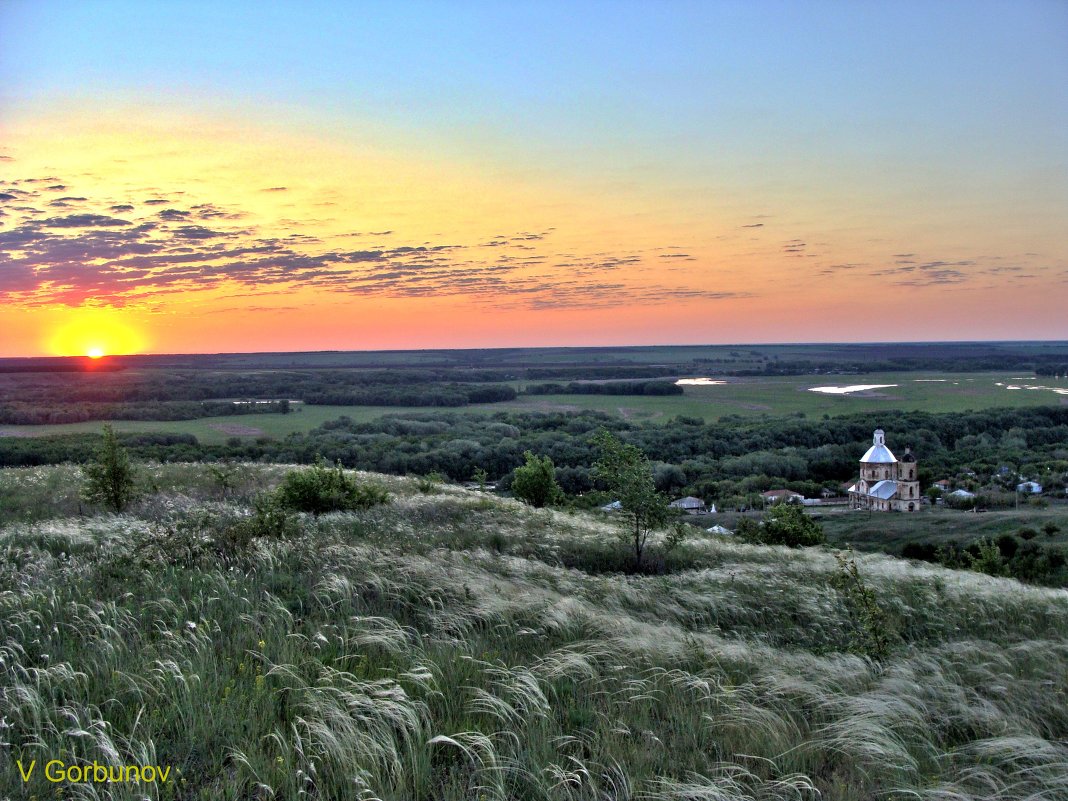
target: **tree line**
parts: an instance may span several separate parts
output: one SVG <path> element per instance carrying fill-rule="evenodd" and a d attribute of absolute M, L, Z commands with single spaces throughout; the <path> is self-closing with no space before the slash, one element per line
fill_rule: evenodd
<path fill-rule="evenodd" d="M 592 394 L 620 396 L 663 396 L 684 394 L 683 388 L 671 381 L 590 381 L 562 383 L 554 382 L 526 385 L 521 394 L 534 395 L 561 394 Z"/>
<path fill-rule="evenodd" d="M 599 456 L 590 440 L 602 427 L 642 450 L 651 460 L 659 491 L 696 495 L 710 502 L 740 504 L 765 489 L 788 488 L 811 497 L 823 487 L 840 488 L 840 484 L 856 477 L 857 463 L 876 425 L 886 430 L 888 440 L 899 452 L 909 445 L 919 460 L 919 477 L 924 486 L 968 469 L 985 478 L 1008 464 L 1012 471 L 1044 476 L 1047 489 L 1061 487 L 1068 464 L 1068 407 L 1038 407 L 945 414 L 894 411 L 815 420 L 800 416 L 752 419 L 732 416 L 710 423 L 678 415 L 666 424 L 636 423 L 596 411 L 579 413 L 508 411 L 485 413 L 433 411 L 396 414 L 361 423 L 343 417 L 306 432 L 279 439 L 232 438 L 224 444 L 204 444 L 191 435 L 120 435 L 137 458 L 180 461 L 229 459 L 311 464 L 320 456 L 352 468 L 402 475 L 440 474 L 454 480 L 470 480 L 477 469 L 507 488 L 526 451 L 552 459 L 560 487 L 573 496 L 596 489 L 593 468 Z M 0 465 L 26 465 L 85 460 L 96 437 L 0 438 Z"/>

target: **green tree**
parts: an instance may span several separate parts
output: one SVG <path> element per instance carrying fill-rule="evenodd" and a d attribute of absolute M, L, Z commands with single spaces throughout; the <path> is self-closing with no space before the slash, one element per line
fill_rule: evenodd
<path fill-rule="evenodd" d="M 539 509 L 552 503 L 560 497 L 561 490 L 555 479 L 555 467 L 549 456 L 539 457 L 529 451 L 524 452 L 525 464 L 515 469 L 511 485 L 513 496 Z"/>
<path fill-rule="evenodd" d="M 106 505 L 119 514 L 129 505 L 136 493 L 135 475 L 126 450 L 121 446 L 111 425 L 106 423 L 103 429 L 103 441 L 93 461 L 84 467 L 85 481 L 82 490 L 82 498 L 89 503 Z"/>
<path fill-rule="evenodd" d="M 594 477 L 605 484 L 614 498 L 620 501 L 625 526 L 621 536 L 633 551 L 635 571 L 641 569 L 643 555 L 650 533 L 669 519 L 669 510 L 666 497 L 656 490 L 650 461 L 644 453 L 636 446 L 623 443 L 608 431 L 602 430 L 593 439 L 593 443 L 601 450 L 601 458 L 594 466 Z"/>
<path fill-rule="evenodd" d="M 818 545 L 826 542 L 826 537 L 820 524 L 805 513 L 801 505 L 789 503 L 778 503 L 765 515 L 761 524 L 748 527 L 740 535 L 748 541 L 768 545 L 786 545 L 790 547 L 798 547 Z"/>

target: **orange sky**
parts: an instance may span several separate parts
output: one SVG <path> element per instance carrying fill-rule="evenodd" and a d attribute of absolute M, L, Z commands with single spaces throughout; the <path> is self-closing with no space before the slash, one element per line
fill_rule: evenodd
<path fill-rule="evenodd" d="M 121 353 L 744 342 L 1027 339 L 1068 338 L 1063 307 L 1068 294 L 1068 182 L 1054 118 L 1035 121 L 1014 150 L 992 138 L 1001 129 L 974 111 L 991 98 L 955 99 L 955 117 L 934 118 L 935 98 L 896 133 L 891 117 L 940 73 L 971 75 L 967 57 L 887 89 L 882 106 L 866 106 L 868 89 L 815 63 L 797 62 L 814 116 L 777 117 L 751 85 L 694 83 L 669 111 L 662 95 L 691 73 L 668 66 L 669 47 L 645 53 L 647 74 L 667 83 L 654 85 L 631 63 L 629 96 L 578 54 L 567 65 L 593 92 L 584 107 L 576 90 L 502 62 L 489 69 L 452 52 L 447 63 L 471 73 L 437 100 L 414 76 L 372 75 L 398 92 L 418 93 L 424 108 L 369 104 L 376 85 L 357 73 L 293 78 L 298 93 L 265 100 L 286 78 L 255 85 L 245 68 L 239 92 L 219 65 L 198 78 L 149 76 L 133 87 L 104 61 L 105 83 L 78 56 L 77 26 L 105 22 L 49 17 L 47 28 L 27 3 L 12 19 L 30 35 L 50 30 L 74 51 L 50 50 L 39 69 L 0 60 L 11 84 L 0 107 L 0 356 Z M 162 26 L 156 34 L 141 26 L 135 35 L 159 37 L 128 55 L 159 68 L 184 69 Z M 791 81 L 789 70 L 760 76 L 757 62 L 749 65 L 782 105 Z M 59 78 L 76 67 L 87 71 L 85 87 L 67 86 Z M 712 68 L 699 48 L 686 69 Z M 730 90 L 732 100 L 715 109 L 716 93 Z"/>

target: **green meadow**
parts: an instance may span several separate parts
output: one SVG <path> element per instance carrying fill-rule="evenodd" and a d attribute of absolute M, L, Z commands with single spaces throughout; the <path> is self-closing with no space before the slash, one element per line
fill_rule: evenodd
<path fill-rule="evenodd" d="M 358 421 L 373 419 L 387 413 L 400 413 L 422 411 L 427 409 L 362 406 L 307 406 L 302 404 L 289 414 L 258 414 L 212 417 L 178 421 L 89 421 L 77 423 L 37 426 L 18 426 L 0 425 L 0 436 L 44 436 L 81 433 L 99 433 L 104 422 L 111 422 L 116 431 L 122 433 L 167 433 L 192 434 L 201 442 L 207 444 L 220 444 L 233 437 L 250 438 L 264 437 L 281 438 L 291 433 L 311 430 L 326 421 L 346 416 Z"/>
<path fill-rule="evenodd" d="M 817 375 L 720 379 L 727 383 L 710 386 L 687 386 L 683 396 L 636 396 L 564 395 L 522 396 L 513 402 L 498 405 L 515 407 L 593 409 L 651 421 L 664 420 L 678 414 L 701 418 L 709 422 L 729 415 L 752 416 L 778 416 L 796 414 L 836 416 L 868 411 L 903 410 L 921 410 L 933 413 L 957 412 L 995 407 L 1026 407 L 1068 403 L 1068 380 L 1049 378 L 1020 381 L 1020 373 L 924 373 L 910 372 L 855 375 Z M 893 384 L 897 386 L 844 395 L 830 395 L 808 391 L 812 387 L 866 385 Z M 1008 389 L 998 383 L 1010 386 L 1034 385 L 1064 390 L 1064 395 L 1046 389 Z"/>
<path fill-rule="evenodd" d="M 1068 394 L 1059 394 L 1047 389 L 1007 389 L 1006 386 L 1043 386 L 1068 391 L 1068 380 L 1049 378 L 1036 379 L 1017 373 L 934 373 L 910 372 L 843 375 L 726 378 L 724 384 L 711 386 L 687 386 L 682 396 L 522 395 L 514 401 L 463 407 L 465 411 L 490 413 L 503 409 L 537 411 L 596 410 L 638 421 L 666 422 L 678 414 L 713 421 L 726 416 L 837 415 L 894 410 L 921 410 L 934 413 L 973 410 L 996 407 L 1027 407 L 1068 403 Z M 290 433 L 306 431 L 345 414 L 358 422 L 386 415 L 434 410 L 430 407 L 334 406 L 302 406 L 290 415 L 267 414 L 209 418 L 172 422 L 142 421 L 114 421 L 119 432 L 167 432 L 192 434 L 205 444 L 220 443 L 233 436 L 281 438 Z M 43 426 L 0 426 L 0 435 L 21 436 L 98 432 L 103 420 L 80 423 Z M 809 391 L 810 387 L 858 385 L 862 384 L 893 384 L 897 386 L 848 395 L 827 395 Z M 538 382 L 524 381 L 519 386 Z"/>

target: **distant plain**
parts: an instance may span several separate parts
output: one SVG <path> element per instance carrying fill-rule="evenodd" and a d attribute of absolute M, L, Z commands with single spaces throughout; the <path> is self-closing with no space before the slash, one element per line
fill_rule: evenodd
<path fill-rule="evenodd" d="M 722 385 L 685 387 L 684 394 L 672 396 L 552 395 L 521 395 L 514 401 L 470 405 L 452 410 L 491 414 L 498 411 L 601 411 L 635 421 L 666 423 L 678 414 L 710 421 L 733 415 L 748 417 L 793 415 L 836 416 L 868 411 L 913 410 L 941 413 L 992 408 L 1024 408 L 1068 403 L 1068 378 L 1036 377 L 1016 371 L 1004 372 L 910 372 L 851 375 L 812 375 L 727 377 Z M 442 411 L 433 407 L 321 406 L 298 404 L 292 414 L 256 414 L 177 421 L 114 421 L 115 429 L 121 432 L 191 434 L 204 444 L 221 443 L 234 436 L 279 438 L 291 433 L 307 431 L 343 415 L 360 422 L 388 415 Z M 36 436 L 99 431 L 102 421 L 36 426 L 0 425 L 0 436 Z M 809 391 L 811 387 L 893 383 L 897 386 L 848 395 L 828 395 Z M 530 380 L 511 382 L 519 388 L 539 382 Z M 705 374 L 716 377 L 714 370 Z"/>

